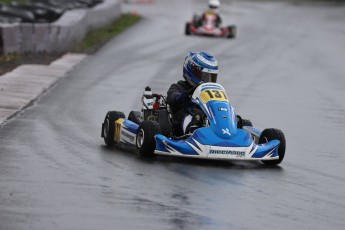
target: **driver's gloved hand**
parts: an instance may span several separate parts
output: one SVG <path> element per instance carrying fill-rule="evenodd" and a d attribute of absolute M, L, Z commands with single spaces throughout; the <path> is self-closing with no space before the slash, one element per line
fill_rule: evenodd
<path fill-rule="evenodd" d="M 194 124 L 193 125 L 201 127 L 202 125 L 203 127 L 203 118 L 204 114 L 202 110 L 200 108 L 196 107 L 192 107 L 190 110 L 190 111 L 192 114 L 192 121 L 190 121 Z"/>
<path fill-rule="evenodd" d="M 186 133 L 192 133 L 197 129 L 203 126 L 203 122 L 202 115 L 199 113 L 195 113 L 195 115 L 194 113 L 191 121 L 189 125 L 187 126 Z"/>
<path fill-rule="evenodd" d="M 201 127 L 203 124 L 202 115 L 198 113 L 194 114 L 192 119 L 193 125 Z"/>

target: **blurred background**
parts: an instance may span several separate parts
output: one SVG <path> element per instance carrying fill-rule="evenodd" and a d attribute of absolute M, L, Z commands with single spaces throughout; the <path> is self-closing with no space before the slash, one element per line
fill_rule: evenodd
<path fill-rule="evenodd" d="M 140 15 L 140 20 L 93 52 L 35 100 L 0 126 L 0 229 L 110 229 L 343 229 L 345 206 L 344 141 L 345 93 L 345 26 L 345 7 L 342 1 L 272 1 L 222 1 L 219 11 L 223 19 L 222 26 L 236 25 L 237 30 L 235 38 L 185 35 L 186 23 L 208 8 L 208 1 L 198 0 L 69 1 L 43 1 L 3 2 L 0 13 L 3 54 L 9 46 L 9 54 L 24 50 L 23 55 L 27 55 L 36 47 L 41 47 L 38 54 L 43 56 L 45 47 L 56 48 L 60 53 L 71 52 L 68 43 L 78 44 L 96 21 L 101 23 L 108 14 L 110 21 L 118 17 L 117 12 Z M 149 85 L 154 93 L 165 94 L 172 83 L 182 80 L 182 65 L 185 57 L 190 50 L 208 52 L 216 57 L 219 63 L 218 83 L 223 85 L 237 114 L 252 121 L 256 128 L 279 128 L 285 133 L 287 146 L 284 161 L 277 167 L 265 167 L 259 162 L 243 162 L 239 161 L 221 162 L 185 159 L 159 156 L 154 159 L 144 159 L 131 150 L 106 148 L 100 136 L 105 114 L 110 110 L 122 111 L 127 115 L 132 110 L 140 110 L 143 91 Z M 46 39 L 43 46 L 22 45 L 31 37 L 40 25 L 44 25 L 50 33 L 55 28 L 63 38 L 54 43 Z M 12 97 L 21 100 L 23 95 L 7 93 Z M 16 38 L 11 35 L 14 30 L 23 36 Z M 34 85 L 24 85 L 25 90 Z M 27 29 L 30 35 L 23 35 Z"/>

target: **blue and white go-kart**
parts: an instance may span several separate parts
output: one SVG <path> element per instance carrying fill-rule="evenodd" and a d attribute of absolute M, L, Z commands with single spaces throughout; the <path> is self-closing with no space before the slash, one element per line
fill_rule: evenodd
<path fill-rule="evenodd" d="M 224 88 L 220 84 L 212 83 L 203 83 L 196 88 L 192 96 L 192 102 L 196 105 L 200 107 L 204 114 L 202 117 L 202 125 L 189 134 L 179 137 L 174 136 L 171 131 L 171 123 L 172 117 L 164 96 L 151 93 L 149 87 L 146 87 L 142 101 L 142 111 L 132 111 L 126 120 L 124 113 L 116 111 L 110 111 L 108 112 L 102 125 L 102 136 L 106 144 L 110 146 L 131 147 L 136 147 L 140 155 L 151 156 L 157 154 L 173 156 L 221 160 L 251 160 L 260 161 L 265 164 L 274 165 L 280 164 L 284 157 L 286 144 L 284 135 L 281 130 L 271 128 L 261 131 L 253 127 L 250 121 L 243 119 L 235 113 L 234 109 L 230 103 Z"/>

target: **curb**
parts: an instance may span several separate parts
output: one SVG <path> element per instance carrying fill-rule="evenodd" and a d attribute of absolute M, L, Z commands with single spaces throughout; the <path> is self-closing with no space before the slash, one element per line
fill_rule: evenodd
<path fill-rule="evenodd" d="M 62 57 L 54 61 L 49 65 L 37 65 L 39 64 L 21 65 L 12 71 L 0 76 L 0 127 L 9 119 L 14 116 L 20 111 L 30 105 L 42 94 L 59 80 L 62 78 L 77 65 L 83 61 L 88 56 L 84 54 L 79 54 L 67 53 Z"/>

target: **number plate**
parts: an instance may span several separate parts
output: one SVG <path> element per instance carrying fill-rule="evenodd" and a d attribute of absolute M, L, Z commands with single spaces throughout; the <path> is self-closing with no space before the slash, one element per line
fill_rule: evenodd
<path fill-rule="evenodd" d="M 212 100 L 223 101 L 228 101 L 228 98 L 226 94 L 223 90 L 206 90 L 202 92 L 201 93 L 200 97 L 202 101 L 206 104 L 208 102 Z"/>

